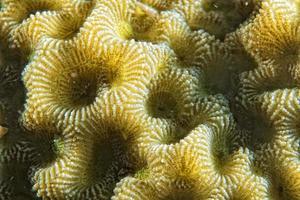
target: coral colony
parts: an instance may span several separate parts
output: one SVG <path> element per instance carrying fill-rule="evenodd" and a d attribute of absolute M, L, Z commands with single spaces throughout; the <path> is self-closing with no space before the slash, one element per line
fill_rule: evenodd
<path fill-rule="evenodd" d="M 296 0 L 0 0 L 0 200 L 234 200 L 300 200 L 300 2 Z"/>

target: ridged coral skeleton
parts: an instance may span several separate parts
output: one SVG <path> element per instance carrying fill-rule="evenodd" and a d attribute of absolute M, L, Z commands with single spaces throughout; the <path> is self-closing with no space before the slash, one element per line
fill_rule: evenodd
<path fill-rule="evenodd" d="M 35 60 L 28 65 L 24 76 L 25 84 L 28 89 L 28 94 L 29 98 L 25 115 L 31 115 L 38 120 L 44 121 L 48 116 L 50 121 L 54 121 L 59 125 L 65 126 L 68 124 L 76 123 L 82 121 L 101 110 L 105 110 L 105 105 L 110 104 L 120 104 L 125 101 L 130 92 L 135 90 L 133 85 L 140 80 L 143 81 L 145 75 L 147 75 L 143 69 L 146 68 L 146 64 L 143 60 L 143 53 L 130 44 L 117 46 L 113 49 L 104 48 L 95 52 L 85 48 L 81 40 L 76 43 L 68 44 L 63 51 L 59 50 L 54 50 L 44 51 L 48 58 L 46 61 L 42 56 L 41 59 Z M 40 85 L 43 89 L 36 89 Z M 44 118 L 39 116 L 44 114 Z M 32 114 L 31 110 L 34 110 Z"/>
<path fill-rule="evenodd" d="M 0 200 L 109 200 L 183 200 L 228 200 L 232 199 L 255 200 L 300 200 L 300 54 L 299 19 L 300 1 L 294 0 L 68 0 L 0 0 Z"/>
<path fill-rule="evenodd" d="M 38 1 L 26 0 L 22 1 L 18 1 L 4 0 L 3 3 L 5 6 L 1 14 L 1 28 L 4 33 L 3 37 L 8 38 L 11 42 L 10 41 L 12 47 L 16 47 L 20 48 L 22 52 L 26 53 L 30 51 L 35 46 L 31 45 L 26 46 L 22 45 L 28 39 L 25 37 L 18 37 L 19 33 L 17 32 L 23 32 L 28 30 L 31 31 L 30 29 L 35 26 L 37 19 L 48 18 L 53 15 L 56 15 L 58 11 L 63 8 L 63 1 L 59 0 L 55 1 L 44 0 Z"/>
<path fill-rule="evenodd" d="M 286 4 L 283 2 L 264 1 L 262 4 L 259 15 L 255 17 L 254 21 L 245 27 L 243 34 L 243 39 L 245 43 L 245 47 L 253 56 L 258 62 L 264 62 L 269 60 L 273 61 L 281 67 L 290 67 L 296 64 L 299 59 L 299 53 L 298 49 L 299 45 L 299 21 L 293 19 L 296 17 L 296 13 Z M 270 47 L 273 51 L 267 51 Z"/>

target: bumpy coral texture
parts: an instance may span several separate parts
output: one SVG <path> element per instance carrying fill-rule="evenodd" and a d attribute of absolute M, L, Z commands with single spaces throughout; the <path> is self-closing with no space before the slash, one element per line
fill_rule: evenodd
<path fill-rule="evenodd" d="M 30 200 L 34 199 L 53 200 L 204 200 L 300 200 L 300 91 L 298 87 L 300 83 L 300 4 L 297 0 L 48 0 L 0 0 L 0 200 Z"/>

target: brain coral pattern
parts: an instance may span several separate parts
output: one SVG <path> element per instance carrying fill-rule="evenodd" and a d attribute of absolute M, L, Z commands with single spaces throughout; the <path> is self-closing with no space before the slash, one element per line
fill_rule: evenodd
<path fill-rule="evenodd" d="M 296 0 L 47 0 L 0 0 L 0 200 L 196 200 L 300 200 L 300 87 L 300 1 Z"/>

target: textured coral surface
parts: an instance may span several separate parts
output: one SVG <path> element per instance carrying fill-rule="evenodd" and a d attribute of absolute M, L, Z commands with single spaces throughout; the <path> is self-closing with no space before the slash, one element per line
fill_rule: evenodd
<path fill-rule="evenodd" d="M 300 200 L 300 87 L 300 4 L 297 0 L 0 0 L 0 200 L 178 200 Z"/>

